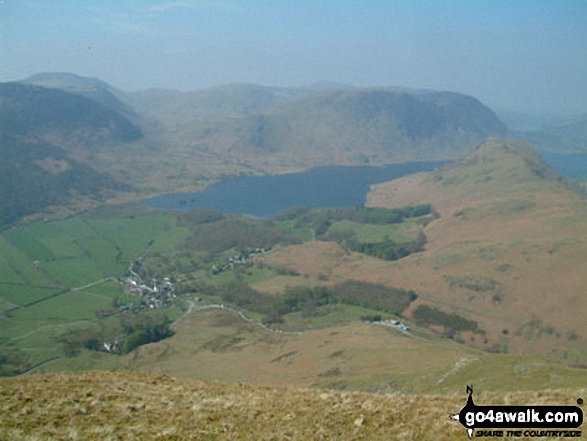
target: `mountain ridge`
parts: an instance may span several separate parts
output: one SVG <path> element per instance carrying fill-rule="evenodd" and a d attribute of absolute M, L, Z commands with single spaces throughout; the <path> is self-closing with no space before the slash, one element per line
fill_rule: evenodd
<path fill-rule="evenodd" d="M 107 83 L 95 77 L 87 77 L 67 72 L 43 72 L 30 76 L 19 83 L 34 85 L 48 88 L 57 89 L 84 96 L 97 102 L 106 107 L 121 113 L 131 114 L 132 110 L 123 102 L 126 100 L 126 93 L 119 90 Z"/>
<path fill-rule="evenodd" d="M 509 350 L 548 353 L 558 358 L 556 346 L 576 347 L 572 339 L 566 340 L 563 335 L 580 335 L 579 339 L 587 337 L 587 327 L 577 318 L 576 311 L 587 306 L 581 293 L 587 277 L 579 268 L 585 261 L 577 256 L 587 255 L 587 201 L 567 187 L 566 182 L 525 143 L 491 139 L 467 156 L 432 173 L 415 175 L 373 187 L 368 199 L 368 205 L 388 208 L 415 203 L 431 203 L 441 216 L 424 229 L 429 242 L 419 262 L 419 268 L 407 259 L 408 273 L 422 281 L 413 289 L 431 294 L 432 302 L 447 302 L 457 309 L 467 309 L 491 330 L 496 341 L 507 341 Z M 527 338 L 524 329 L 533 320 L 541 326 L 556 331 L 549 337 L 539 333 Z M 493 287 L 485 294 L 475 290 L 472 280 L 488 282 Z M 512 278 L 513 269 L 518 276 Z M 508 324 L 510 318 L 516 325 Z"/>
<path fill-rule="evenodd" d="M 102 130 L 104 140 L 118 142 L 129 142 L 138 140 L 143 136 L 140 129 L 119 113 L 113 111 L 100 103 L 81 94 L 68 92 L 57 88 L 50 88 L 13 82 L 11 83 L 0 83 L 0 97 L 1 101 L 0 112 L 1 131 L 9 135 L 26 136 L 40 136 L 44 130 L 56 131 L 59 136 L 68 137 L 81 130 L 87 128 L 95 132 Z"/>
<path fill-rule="evenodd" d="M 41 85 L 82 95 L 128 117 L 152 135 L 154 143 L 168 145 L 167 154 L 219 155 L 232 162 L 269 171 L 275 167 L 306 168 L 323 165 L 383 164 L 416 160 L 443 160 L 456 158 L 489 136 L 506 136 L 507 128 L 492 111 L 476 99 L 467 95 L 452 92 L 394 87 L 359 88 L 327 83 L 296 87 L 270 87 L 247 83 L 233 84 L 187 92 L 159 89 L 122 92 L 98 79 L 63 73 L 44 73 L 32 76 L 23 83 Z"/>
<path fill-rule="evenodd" d="M 120 191 L 130 191 L 132 186 L 119 182 L 108 173 L 96 169 L 91 161 L 79 160 L 81 151 L 90 156 L 106 146 L 114 146 L 139 140 L 143 136 L 141 130 L 123 115 L 85 96 L 58 89 L 20 83 L 0 83 L 0 150 L 2 154 L 1 175 L 2 182 L 0 224 L 10 224 L 25 216 L 45 210 L 48 206 L 74 204 L 83 198 L 97 202 Z"/>
<path fill-rule="evenodd" d="M 583 341 L 587 336 L 587 326 L 577 312 L 587 308 L 587 300 L 583 294 L 587 281 L 587 275 L 583 270 L 587 253 L 587 201 L 567 187 L 564 182 L 527 144 L 491 139 L 470 154 L 434 172 L 417 174 L 373 186 L 368 196 L 367 207 L 394 208 L 430 203 L 439 216 L 423 227 L 426 243 L 424 250 L 394 262 L 387 262 L 353 253 L 329 243 L 319 242 L 287 247 L 262 258 L 265 264 L 311 277 L 327 274 L 332 281 L 342 278 L 414 290 L 419 296 L 404 315 L 419 323 L 418 309 L 425 306 L 443 314 L 455 314 L 477 323 L 481 333 L 446 335 L 470 346 L 493 352 L 539 354 L 567 364 L 584 365 L 587 359 Z M 446 332 L 440 326 L 437 331 Z"/>
<path fill-rule="evenodd" d="M 368 163 L 381 164 L 417 160 L 438 160 L 451 159 L 469 150 L 486 137 L 492 135 L 506 135 L 507 129 L 492 111 L 473 98 L 447 92 L 430 92 L 415 94 L 388 91 L 384 89 L 368 89 L 327 92 L 300 98 L 263 113 L 247 116 L 214 125 L 202 125 L 198 131 L 194 130 L 191 135 L 194 146 L 204 146 L 213 151 L 252 161 L 266 155 L 280 158 L 281 162 L 313 166 L 331 163 L 352 164 Z"/>

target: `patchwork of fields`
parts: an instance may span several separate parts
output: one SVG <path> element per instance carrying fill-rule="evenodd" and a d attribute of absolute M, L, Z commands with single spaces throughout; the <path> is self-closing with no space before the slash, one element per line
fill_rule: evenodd
<path fill-rule="evenodd" d="M 136 302 L 138 298 L 123 294 L 122 285 L 116 280 L 124 275 L 130 262 L 142 254 L 169 251 L 184 241 L 188 230 L 176 226 L 174 216 L 154 214 L 149 215 L 107 218 L 77 217 L 59 221 L 38 223 L 16 227 L 4 232 L 0 237 L 0 306 L 3 312 L 0 322 L 0 354 L 18 355 L 16 364 L 29 367 L 60 356 L 61 352 L 57 343 L 59 336 L 67 331 L 95 326 L 108 320 L 99 320 L 96 316 L 96 311 L 111 308 L 114 302 L 126 304 Z"/>
<path fill-rule="evenodd" d="M 294 219 L 284 219 L 274 222 L 249 219 L 221 219 L 217 222 L 190 223 L 189 219 L 179 223 L 176 215 L 142 211 L 114 212 L 109 214 L 87 214 L 62 220 L 21 225 L 5 231 L 0 235 L 0 308 L 3 314 L 0 318 L 0 353 L 7 373 L 20 371 L 63 356 L 63 336 L 79 331 L 108 328 L 119 322 L 119 317 L 100 315 L 100 311 L 112 310 L 115 305 L 128 305 L 141 301 L 138 297 L 125 294 L 122 279 L 128 275 L 129 265 L 140 257 L 144 257 L 141 271 L 147 284 L 151 277 L 171 277 L 184 281 L 184 293 L 192 291 L 189 281 L 195 281 L 220 289 L 238 280 L 250 285 L 266 283 L 269 287 L 284 283 L 277 294 L 282 294 L 289 285 L 314 286 L 329 284 L 322 280 L 281 273 L 278 268 L 248 266 L 244 272 L 237 268 L 219 273 L 212 268 L 221 266 L 240 250 L 263 245 L 268 236 L 285 243 L 314 240 L 316 225 L 326 213 L 311 214 L 310 224 L 301 224 Z M 332 222 L 332 234 L 356 234 L 360 241 L 377 242 L 391 237 L 399 243 L 408 243 L 422 228 L 409 218 L 409 222 L 390 225 L 373 225 L 346 221 Z M 283 326 L 318 324 L 327 325 L 360 318 L 358 314 L 343 313 L 337 320 L 337 314 L 325 319 L 307 321 L 294 313 Z M 164 308 L 167 315 L 178 316 L 179 310 Z M 212 302 L 223 299 L 213 295 L 206 299 Z M 187 237 L 192 237 L 192 242 L 186 246 Z"/>
<path fill-rule="evenodd" d="M 225 216 L 216 213 L 164 214 L 132 209 L 82 215 L 62 220 L 21 225 L 0 234 L 0 307 L 2 311 L 0 337 L 0 365 L 5 373 L 17 373 L 53 360 L 56 367 L 93 366 L 95 362 L 102 363 L 107 354 L 89 356 L 87 351 L 71 350 L 75 335 L 92 335 L 102 341 L 124 327 L 124 315 L 111 313 L 122 305 L 138 304 L 142 298 L 126 294 L 124 287 L 132 261 L 147 285 L 153 279 L 171 278 L 183 300 L 153 312 L 176 319 L 181 313 L 179 306 L 189 304 L 195 292 L 206 303 L 221 302 L 244 311 L 253 318 L 264 321 L 272 304 L 281 329 L 316 329 L 352 322 L 373 314 L 374 304 L 321 307 L 325 299 L 303 300 L 304 296 L 327 295 L 330 301 L 348 303 L 348 299 L 336 300 L 335 292 L 318 294 L 317 287 L 333 287 L 327 276 L 308 277 L 255 263 L 246 256 L 257 247 L 286 246 L 292 243 L 313 242 L 320 233 L 326 240 L 339 241 L 351 237 L 357 243 L 409 244 L 417 238 L 422 228 L 419 215 L 412 212 L 356 209 L 343 211 L 305 210 L 274 221 Z M 298 306 L 287 305 L 280 298 L 293 287 L 298 287 Z M 244 263 L 226 265 L 232 260 L 244 259 Z M 77 347 L 83 349 L 86 340 L 78 339 Z M 247 294 L 257 307 L 241 296 Z M 239 286 L 251 286 L 243 291 Z M 113 364 L 125 364 L 120 359 Z M 384 318 L 391 315 L 382 311 Z M 58 360 L 67 354 L 67 360 Z"/>
<path fill-rule="evenodd" d="M 365 322 L 406 320 L 402 313 L 413 301 L 417 308 L 420 292 L 406 291 L 414 282 L 395 273 L 408 262 L 419 262 L 423 255 L 400 261 L 373 256 L 348 250 L 372 244 L 394 251 L 426 239 L 421 231 L 436 215 L 429 206 L 409 209 L 302 210 L 271 220 L 223 216 L 217 213 L 163 214 L 144 211 L 87 214 L 63 220 L 23 225 L 0 234 L 0 309 L 0 367 L 6 375 L 33 369 L 38 372 L 103 368 L 160 371 L 182 377 L 276 386 L 287 385 L 355 390 L 443 392 L 461 388 L 464 381 L 474 380 L 488 389 L 514 390 L 541 387 L 573 387 L 584 383 L 586 372 L 530 356 L 491 354 L 468 348 L 411 322 L 412 332 Z M 167 316 L 174 329 L 176 336 L 141 347 L 126 356 L 102 353 L 85 345 L 89 341 L 106 342 L 139 317 Z M 170 305 L 154 310 L 144 309 L 138 314 L 121 314 L 120 305 L 138 304 L 142 298 L 128 293 L 130 263 L 134 274 L 148 285 L 152 279 L 169 280 L 179 298 Z M 216 303 L 241 312 L 241 316 L 227 310 L 196 311 L 201 306 Z M 451 283 L 480 283 L 478 279 L 447 280 Z M 482 333 L 465 334 L 465 338 L 484 338 Z M 400 303 L 389 303 L 395 295 Z M 242 312 L 253 321 L 243 320 Z"/>

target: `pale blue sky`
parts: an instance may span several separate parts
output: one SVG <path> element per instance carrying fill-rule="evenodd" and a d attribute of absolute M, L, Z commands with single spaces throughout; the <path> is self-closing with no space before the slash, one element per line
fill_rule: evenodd
<path fill-rule="evenodd" d="M 471 94 L 493 108 L 561 114 L 587 113 L 587 0 L 535 0 L 387 1 L 171 0 L 167 1 L 131 0 L 0 0 L 0 81 L 18 80 L 42 71 L 65 71 L 99 78 L 126 91 L 149 87 L 161 87 L 188 90 L 235 82 L 250 82 L 264 85 L 293 86 L 322 81 L 333 81 L 359 86 L 402 86 L 456 91 Z"/>

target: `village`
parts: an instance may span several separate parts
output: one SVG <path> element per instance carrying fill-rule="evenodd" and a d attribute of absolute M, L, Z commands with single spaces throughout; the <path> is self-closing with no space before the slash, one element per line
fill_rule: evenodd
<path fill-rule="evenodd" d="M 143 263 L 143 257 L 139 257 L 130 263 L 127 272 L 127 277 L 118 280 L 125 285 L 125 291 L 130 294 L 142 298 L 139 303 L 120 305 L 115 310 L 120 313 L 130 313 L 163 308 L 170 306 L 175 302 L 178 296 L 174 285 L 175 281 L 168 277 L 161 279 L 153 278 L 148 284 L 140 274 Z M 257 254 L 266 254 L 272 251 L 268 248 L 256 248 L 249 251 L 241 251 L 229 257 L 223 265 L 213 265 L 211 269 L 212 275 L 217 275 L 240 266 L 251 265 L 251 257 Z M 194 309 L 220 308 L 234 312 L 247 321 L 262 327 L 268 331 L 282 333 L 284 331 L 272 329 L 260 322 L 250 319 L 244 315 L 242 311 L 232 309 L 223 305 L 215 304 L 197 307 L 192 301 L 188 312 Z M 368 323 L 395 328 L 404 333 L 409 333 L 411 327 L 397 320 L 389 319 L 382 320 L 380 315 L 376 315 L 366 320 Z M 98 350 L 111 353 L 120 353 L 124 339 L 116 340 L 102 343 Z M 196 302 L 202 299 L 194 298 Z M 299 332 L 291 332 L 296 335 Z"/>
<path fill-rule="evenodd" d="M 139 273 L 143 263 L 143 258 L 140 257 L 131 262 L 128 268 L 128 276 L 121 281 L 125 286 L 128 293 L 142 298 L 141 302 L 129 305 L 122 305 L 118 307 L 118 311 L 123 312 L 136 312 L 145 309 L 157 309 L 169 306 L 175 301 L 177 295 L 174 284 L 169 277 L 164 277 L 162 280 L 153 278 L 150 282 L 145 282 Z M 211 269 L 213 275 L 217 275 L 229 270 L 233 269 L 237 266 L 243 266 L 251 264 L 251 257 L 258 254 L 266 254 L 270 252 L 271 248 L 255 248 L 248 251 L 241 251 L 227 259 L 226 264 L 220 265 L 213 265 Z"/>
<path fill-rule="evenodd" d="M 256 248 L 250 251 L 240 251 L 239 253 L 228 258 L 228 264 L 220 266 L 213 265 L 212 270 L 212 275 L 217 275 L 225 271 L 233 269 L 238 265 L 249 265 L 251 256 L 258 254 L 266 254 L 272 251 L 270 248 Z"/>
<path fill-rule="evenodd" d="M 142 298 L 141 302 L 136 304 L 118 306 L 118 310 L 122 312 L 129 312 L 138 311 L 144 309 L 159 309 L 171 305 L 177 297 L 174 286 L 169 277 L 164 277 L 163 280 L 152 279 L 150 285 L 144 282 L 142 278 L 135 270 L 135 265 L 139 268 L 142 266 L 143 258 L 139 257 L 129 265 L 128 271 L 129 276 L 123 281 L 129 294 L 138 296 Z"/>

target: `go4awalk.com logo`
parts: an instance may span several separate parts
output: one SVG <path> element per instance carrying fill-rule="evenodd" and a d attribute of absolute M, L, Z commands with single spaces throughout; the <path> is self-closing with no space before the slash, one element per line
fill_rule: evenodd
<path fill-rule="evenodd" d="M 470 440 L 474 434 L 478 437 L 488 436 L 495 437 L 570 437 L 581 437 L 581 430 L 576 430 L 583 424 L 583 414 L 582 409 L 576 406 L 478 406 L 473 401 L 473 390 L 472 386 L 467 386 L 468 399 L 466 404 L 458 414 L 452 415 L 453 419 L 458 421 L 465 427 Z M 576 404 L 583 405 L 583 400 L 579 397 Z"/>

